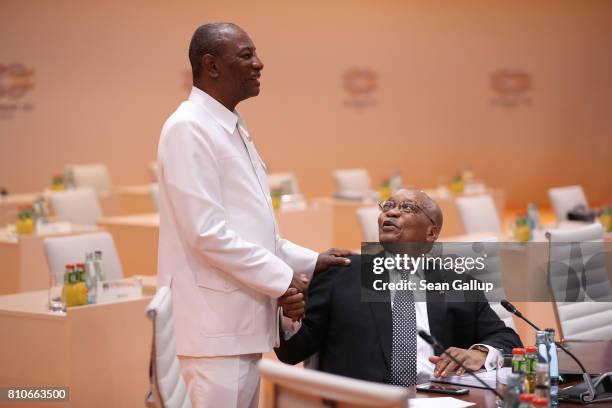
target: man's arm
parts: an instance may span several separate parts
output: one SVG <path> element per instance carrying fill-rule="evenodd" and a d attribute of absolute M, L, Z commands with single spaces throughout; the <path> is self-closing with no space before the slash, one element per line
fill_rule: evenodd
<path fill-rule="evenodd" d="M 448 352 L 472 370 L 477 370 L 483 367 L 488 370 L 492 369 L 498 354 L 497 349 L 502 349 L 505 353 L 509 353 L 513 347 L 522 347 L 522 343 L 519 337 L 513 329 L 506 326 L 503 322 L 490 306 L 483 292 L 479 290 L 478 297 L 478 301 L 473 303 L 474 309 L 474 316 L 476 325 L 476 343 L 468 350 L 452 347 L 445 350 Z M 456 373 L 463 374 L 464 370 L 460 368 L 446 357 L 442 356 L 432 356 L 429 360 L 436 365 L 434 372 L 434 376 L 444 376 Z"/>
<path fill-rule="evenodd" d="M 182 121 L 171 124 L 160 148 L 160 157 L 163 168 L 160 182 L 164 183 L 172 207 L 171 212 L 184 240 L 193 248 L 212 266 L 228 274 L 245 285 L 272 297 L 278 297 L 285 293 L 289 286 L 293 276 L 292 268 L 265 248 L 244 239 L 228 226 L 226 211 L 222 204 L 219 167 L 213 144 L 206 133 L 196 122 Z"/>
<path fill-rule="evenodd" d="M 304 360 L 314 354 L 321 351 L 325 343 L 328 331 L 329 321 L 329 316 L 333 295 L 335 278 L 343 268 L 341 267 L 335 267 L 314 276 L 308 288 L 308 299 L 305 316 L 302 321 L 300 329 L 287 340 L 284 337 L 284 333 L 281 332 L 281 339 L 280 346 L 274 350 L 278 358 L 283 362 L 290 364 L 296 364 Z"/>

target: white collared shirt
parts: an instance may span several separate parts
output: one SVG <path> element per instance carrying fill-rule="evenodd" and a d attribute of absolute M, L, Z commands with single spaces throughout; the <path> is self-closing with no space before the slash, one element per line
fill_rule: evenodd
<path fill-rule="evenodd" d="M 435 366 L 428 359 L 434 354 L 434 349 L 419 336 L 417 336 L 417 382 L 420 383 L 431 380 Z M 426 301 L 415 301 L 416 321 L 417 331 L 421 330 L 430 333 Z M 475 344 L 470 347 L 478 345 L 484 346 L 489 350 L 483 367 L 488 371 L 495 369 L 499 351 L 491 346 L 484 344 Z M 394 268 L 389 271 L 389 279 L 390 283 L 399 283 L 401 279 L 400 273 Z M 410 275 L 410 281 L 417 282 L 423 278 L 423 271 L 419 268 L 415 273 Z M 418 289 L 414 291 L 414 299 L 426 299 L 426 292 L 419 289 L 418 282 L 416 288 Z M 396 290 L 390 290 L 391 305 L 392 309 Z"/>

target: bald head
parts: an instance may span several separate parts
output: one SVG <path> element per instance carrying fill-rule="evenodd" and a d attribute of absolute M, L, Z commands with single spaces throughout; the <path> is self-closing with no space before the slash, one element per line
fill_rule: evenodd
<path fill-rule="evenodd" d="M 433 220 L 435 224 L 439 231 L 441 231 L 443 223 L 443 217 L 442 212 L 439 206 L 431 197 L 421 190 L 413 189 L 400 190 L 400 191 L 411 192 L 414 194 L 414 198 L 417 202 L 426 212 Z"/>
<path fill-rule="evenodd" d="M 227 46 L 227 40 L 230 34 L 239 31 L 243 31 L 240 27 L 235 24 L 227 22 L 214 22 L 199 26 L 194 33 L 191 40 L 189 48 L 189 58 L 192 69 L 193 80 L 200 78 L 202 73 L 202 59 L 204 55 L 209 54 L 219 57 L 223 55 Z"/>
<path fill-rule="evenodd" d="M 402 189 L 395 192 L 388 200 L 394 204 L 387 209 L 382 211 L 379 216 L 379 239 L 381 243 L 428 243 L 433 244 L 437 239 L 443 223 L 442 212 L 437 203 L 433 200 L 425 193 L 416 189 Z M 408 208 L 402 209 L 399 204 L 405 204 Z"/>

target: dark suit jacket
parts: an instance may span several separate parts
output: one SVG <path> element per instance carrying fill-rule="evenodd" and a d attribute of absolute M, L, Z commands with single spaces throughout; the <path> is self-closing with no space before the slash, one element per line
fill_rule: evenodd
<path fill-rule="evenodd" d="M 390 301 L 368 302 L 362 301 L 362 293 L 371 283 L 372 273 L 364 273 L 362 283 L 361 256 L 351 257 L 352 266 L 332 268 L 315 276 L 310 283 L 306 311 L 300 330 L 286 342 L 281 332 L 281 345 L 275 351 L 281 361 L 291 364 L 299 363 L 315 353 L 319 353 L 319 367 L 322 371 L 375 382 L 385 382 L 390 372 L 390 359 L 392 343 L 392 318 Z M 445 302 L 447 294 L 436 291 L 427 291 L 427 308 L 430 332 L 445 348 L 453 346 L 467 349 L 475 343 L 486 344 L 509 353 L 513 347 L 521 347 L 521 341 L 515 332 L 504 324 L 490 307 L 482 291 L 473 293 L 475 302 Z M 428 283 L 446 278 L 444 272 L 425 273 Z M 371 258 L 363 256 L 365 271 L 371 271 Z M 379 276 L 388 281 L 388 273 Z M 456 280 L 459 275 L 450 272 Z"/>

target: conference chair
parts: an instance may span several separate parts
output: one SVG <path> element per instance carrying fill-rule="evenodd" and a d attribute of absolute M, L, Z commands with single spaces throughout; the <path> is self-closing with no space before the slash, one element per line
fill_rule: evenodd
<path fill-rule="evenodd" d="M 498 234 L 501 232 L 500 219 L 494 202 L 490 195 L 480 195 L 457 197 L 456 202 L 465 230 L 466 234 L 483 233 L 489 233 Z"/>
<path fill-rule="evenodd" d="M 568 212 L 577 206 L 581 205 L 588 208 L 588 203 L 582 187 L 578 185 L 574 185 L 572 186 L 550 188 L 548 191 L 548 196 L 556 216 L 559 221 L 563 221 L 568 219 Z"/>
<path fill-rule="evenodd" d="M 67 165 L 65 169 L 67 174 L 71 174 L 76 187 L 79 188 L 86 187 L 90 187 L 99 192 L 106 192 L 110 191 L 112 185 L 109 172 L 107 166 L 103 164 L 90 164 L 86 165 Z"/>
<path fill-rule="evenodd" d="M 114 280 L 123 278 L 123 272 L 113 239 L 110 233 L 106 232 L 95 232 L 95 233 L 45 238 L 43 244 L 50 273 L 55 276 L 57 282 L 62 282 L 66 264 L 85 263 L 86 253 L 98 251 L 102 251 L 102 260 L 103 270 L 108 280 Z"/>
<path fill-rule="evenodd" d="M 378 217 L 380 213 L 380 209 L 377 207 L 362 207 L 357 210 L 356 214 L 362 234 L 362 242 L 379 242 L 379 238 Z"/>
<path fill-rule="evenodd" d="M 79 188 L 81 189 L 68 190 L 61 192 L 54 192 L 48 193 L 47 197 L 54 213 L 59 220 L 82 225 L 96 225 L 96 222 L 103 216 L 96 192 L 91 188 Z"/>
<path fill-rule="evenodd" d="M 485 269 L 480 271 L 475 269 L 470 272 L 471 276 L 484 282 L 493 283 L 493 290 L 484 294 L 490 306 L 507 327 L 515 329 L 514 321 L 511 313 L 509 312 L 499 302 L 507 297 L 503 284 L 503 276 L 500 244 L 496 236 L 484 236 L 479 238 L 477 242 L 445 242 L 441 243 L 443 250 L 444 256 L 467 257 L 478 257 L 486 254 Z"/>
<path fill-rule="evenodd" d="M 149 373 L 150 389 L 145 399 L 147 407 L 166 408 L 191 408 L 191 403 L 181 374 L 180 365 L 176 353 L 174 337 L 174 325 L 172 313 L 172 301 L 170 288 L 161 286 L 146 309 L 146 316 L 151 320 L 153 332 L 151 350 Z"/>
<path fill-rule="evenodd" d="M 151 161 L 148 167 L 150 176 L 153 183 L 157 183 L 158 181 L 158 166 L 156 161 Z"/>
<path fill-rule="evenodd" d="M 554 302 L 554 310 L 561 338 L 569 341 L 576 340 L 612 340 L 612 290 L 606 266 L 606 255 L 603 240 L 603 227 L 598 222 L 581 227 L 550 230 L 546 235 L 549 244 L 548 279 L 549 289 Z"/>
<path fill-rule="evenodd" d="M 288 173 L 272 173 L 267 176 L 270 190 L 282 189 L 283 194 L 300 194 L 300 191 L 296 176 L 292 173 L 286 172 Z"/>
<path fill-rule="evenodd" d="M 150 184 L 149 185 L 149 195 L 153 204 L 154 207 L 157 212 L 159 211 L 159 187 L 158 183 L 152 183 Z"/>
<path fill-rule="evenodd" d="M 414 396 L 413 389 L 370 382 L 302 368 L 284 364 L 280 362 L 267 359 L 262 359 L 258 364 L 258 370 L 263 380 L 268 381 L 272 384 L 273 393 L 271 408 L 289 408 L 298 407 L 303 408 L 326 407 L 346 408 L 351 407 L 392 408 L 409 407 L 408 399 Z"/>
<path fill-rule="evenodd" d="M 356 169 L 335 170 L 333 174 L 336 186 L 336 190 L 335 197 L 346 199 L 361 199 L 369 197 L 373 197 L 375 193 L 372 189 L 370 176 L 367 170 L 362 168 Z"/>

